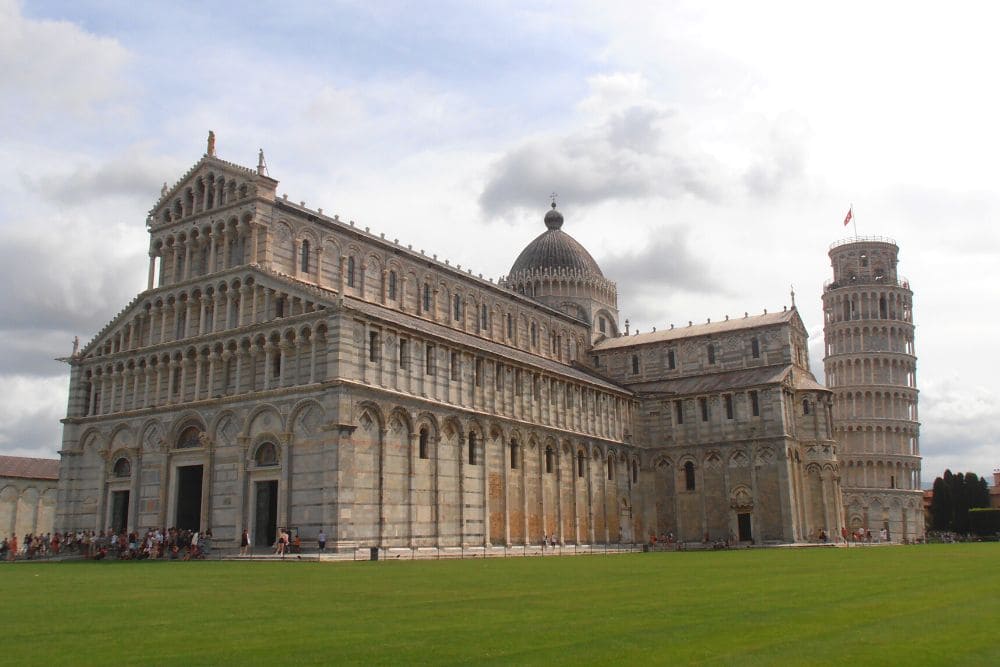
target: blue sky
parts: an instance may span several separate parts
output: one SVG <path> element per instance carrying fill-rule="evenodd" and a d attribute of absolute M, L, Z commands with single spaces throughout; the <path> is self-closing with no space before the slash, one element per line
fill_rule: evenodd
<path fill-rule="evenodd" d="M 503 276 L 522 247 L 538 234 L 550 191 L 557 191 L 568 231 L 584 244 L 619 287 L 622 316 L 641 330 L 787 306 L 792 283 L 811 337 L 811 358 L 818 375 L 822 368 L 821 288 L 830 275 L 827 246 L 846 234 L 840 223 L 853 202 L 859 233 L 893 237 L 901 244 L 900 269 L 914 287 L 925 480 L 949 468 L 987 473 L 1000 464 L 997 332 L 998 198 L 993 157 L 1000 148 L 1000 99 L 990 83 L 1000 51 L 994 38 L 995 11 L 978 3 L 926 4 L 844 2 L 833 9 L 795 2 L 537 3 L 284 3 L 266 8 L 242 3 L 0 2 L 0 254 L 0 279 L 15 287 L 0 297 L 0 330 L 11 351 L 1 363 L 0 452 L 54 456 L 66 403 L 66 369 L 51 358 L 68 354 L 74 334 L 86 342 L 146 284 L 146 215 L 164 181 L 172 183 L 203 154 L 208 129 L 216 131 L 219 157 L 252 166 L 261 147 L 280 192 L 492 277 Z"/>

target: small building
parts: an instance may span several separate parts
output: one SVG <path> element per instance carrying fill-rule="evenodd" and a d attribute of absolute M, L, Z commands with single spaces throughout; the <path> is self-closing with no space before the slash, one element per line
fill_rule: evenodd
<path fill-rule="evenodd" d="M 1000 509 L 1000 469 L 995 469 L 993 473 L 993 483 L 989 490 L 990 507 L 994 509 Z"/>
<path fill-rule="evenodd" d="M 0 539 L 16 535 L 22 537 L 26 534 L 48 533 L 53 531 L 59 472 L 59 459 L 0 456 Z"/>

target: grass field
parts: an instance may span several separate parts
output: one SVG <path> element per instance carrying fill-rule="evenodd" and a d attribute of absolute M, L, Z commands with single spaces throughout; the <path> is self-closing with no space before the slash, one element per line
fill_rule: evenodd
<path fill-rule="evenodd" d="M 0 566 L 0 661 L 4 664 L 147 665 L 190 664 L 474 663 L 723 663 L 1000 664 L 1000 543 L 893 548 L 787 549 L 480 560 L 359 563 L 244 562 L 29 563 Z"/>

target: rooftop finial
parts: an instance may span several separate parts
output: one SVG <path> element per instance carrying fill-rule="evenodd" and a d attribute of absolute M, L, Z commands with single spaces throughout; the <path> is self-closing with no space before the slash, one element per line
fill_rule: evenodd
<path fill-rule="evenodd" d="M 162 186 L 161 189 L 161 197 L 165 196 L 167 194 L 168 190 L 168 185 L 166 181 L 164 181 Z"/>
<path fill-rule="evenodd" d="M 551 202 L 551 210 L 546 213 L 544 220 L 546 227 L 550 230 L 556 230 L 560 229 L 563 223 L 563 217 L 561 213 L 556 210 L 556 201 L 557 195 L 554 191 L 550 196 Z"/>
<path fill-rule="evenodd" d="M 262 175 L 269 176 L 264 155 L 263 148 L 259 149 L 257 171 L 258 175 Z"/>
<path fill-rule="evenodd" d="M 216 140 L 214 131 L 210 130 L 208 134 L 206 156 L 214 157 L 216 153 L 215 148 L 215 142 Z"/>
<path fill-rule="evenodd" d="M 791 304 L 794 309 L 795 307 L 795 295 L 794 286 L 792 283 L 790 292 L 791 300 Z"/>

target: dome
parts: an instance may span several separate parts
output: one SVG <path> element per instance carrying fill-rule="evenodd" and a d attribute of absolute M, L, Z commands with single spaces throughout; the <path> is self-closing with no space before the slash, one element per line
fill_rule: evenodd
<path fill-rule="evenodd" d="M 520 254 L 515 261 L 510 271 L 510 275 L 539 270 L 553 272 L 564 269 L 581 273 L 586 276 L 603 277 L 601 270 L 589 252 L 575 239 L 561 230 L 563 218 L 553 202 L 551 210 L 546 213 L 544 220 L 547 230 L 531 242 Z"/>

